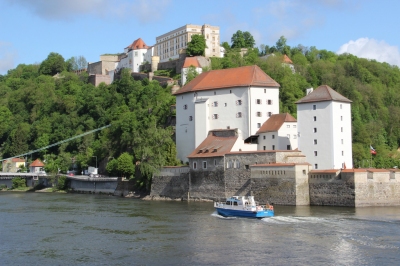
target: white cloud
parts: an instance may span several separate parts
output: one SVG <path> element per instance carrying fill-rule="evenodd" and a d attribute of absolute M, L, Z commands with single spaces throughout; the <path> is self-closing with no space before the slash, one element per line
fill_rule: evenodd
<path fill-rule="evenodd" d="M 15 61 L 17 57 L 17 53 L 10 43 L 0 41 L 0 74 L 4 74 L 10 69 L 14 68 L 15 65 Z"/>
<path fill-rule="evenodd" d="M 73 19 L 77 16 L 84 15 L 92 15 L 98 17 L 116 19 L 138 18 L 138 22 L 142 24 L 160 20 L 165 10 L 170 5 L 170 0 L 120 0 L 116 1 L 102 0 L 4 0 L 11 5 L 14 5 L 26 9 L 41 18 L 48 20 L 69 20 Z"/>
<path fill-rule="evenodd" d="M 347 43 L 343 44 L 340 48 L 337 53 L 340 54 L 345 53 L 349 53 L 357 56 L 358 57 L 377 60 L 379 62 L 386 62 L 392 65 L 400 66 L 400 54 L 399 50 L 397 46 L 392 46 L 388 44 L 383 40 L 379 41 L 374 39 L 364 38 L 360 38 L 354 41 L 352 40 Z"/>

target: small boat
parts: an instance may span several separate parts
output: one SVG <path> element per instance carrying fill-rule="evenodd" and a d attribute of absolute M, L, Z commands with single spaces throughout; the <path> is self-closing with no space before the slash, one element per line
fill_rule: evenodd
<path fill-rule="evenodd" d="M 274 210 L 272 205 L 257 205 L 254 199 L 254 196 L 247 196 L 249 197 L 241 196 L 232 196 L 234 197 L 227 198 L 225 202 L 214 202 L 214 206 L 217 211 L 219 215 L 226 217 L 233 216 L 242 217 L 259 218 L 270 217 L 274 216 Z"/>

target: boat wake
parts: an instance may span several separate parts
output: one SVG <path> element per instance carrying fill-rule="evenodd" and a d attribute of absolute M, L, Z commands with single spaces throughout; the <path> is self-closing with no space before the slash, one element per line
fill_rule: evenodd
<path fill-rule="evenodd" d="M 217 211 L 214 212 L 210 215 L 221 219 L 230 220 L 237 219 L 237 217 L 225 217 L 218 214 Z"/>
<path fill-rule="evenodd" d="M 315 223 L 328 222 L 328 220 L 323 218 L 311 217 L 302 217 L 284 216 L 273 216 L 275 217 L 271 217 L 260 219 L 264 222 L 278 224 L 282 224 L 301 223 Z"/>

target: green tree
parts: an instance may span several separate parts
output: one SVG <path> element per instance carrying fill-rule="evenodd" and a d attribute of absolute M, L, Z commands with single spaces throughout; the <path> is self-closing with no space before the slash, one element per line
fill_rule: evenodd
<path fill-rule="evenodd" d="M 204 56 L 205 49 L 207 48 L 205 39 L 203 35 L 199 35 L 195 34 L 197 35 L 192 35 L 191 40 L 187 45 L 186 54 L 189 56 Z"/>
<path fill-rule="evenodd" d="M 133 163 L 133 158 L 129 153 L 125 152 L 119 156 L 117 160 L 118 162 L 117 169 L 120 174 L 124 177 L 128 178 L 128 179 L 133 175 L 135 170 L 135 166 Z"/>
<path fill-rule="evenodd" d="M 63 57 L 60 54 L 52 52 L 48 56 L 40 65 L 39 69 L 39 73 L 45 75 L 50 75 L 52 76 L 65 70 L 65 61 Z"/>
<path fill-rule="evenodd" d="M 247 31 L 243 32 L 239 30 L 235 33 L 234 33 L 231 39 L 231 43 L 232 43 L 231 47 L 234 48 L 253 48 L 255 44 L 255 42 L 253 36 Z"/>
<path fill-rule="evenodd" d="M 194 66 L 190 66 L 187 71 L 186 81 L 185 84 L 189 83 L 191 81 L 200 74 L 197 72 L 195 67 Z"/>

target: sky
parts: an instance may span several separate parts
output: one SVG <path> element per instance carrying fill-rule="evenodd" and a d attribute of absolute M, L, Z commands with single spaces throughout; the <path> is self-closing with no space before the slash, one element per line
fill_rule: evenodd
<path fill-rule="evenodd" d="M 248 31 L 252 34 L 258 48 L 261 44 L 273 46 L 280 36 L 285 36 L 288 45 L 293 47 L 301 44 L 308 47 L 314 46 L 318 49 L 324 49 L 338 53 L 349 53 L 365 58 L 400 66 L 400 35 L 397 30 L 400 24 L 400 1 L 394 0 L 256 0 L 249 1 L 235 0 L 107 0 L 0 0 L 0 74 L 6 74 L 8 70 L 16 67 L 20 64 L 40 64 L 52 51 L 61 54 L 65 60 L 75 56 L 84 56 L 88 62 L 96 62 L 100 60 L 100 55 L 108 53 L 120 53 L 136 39 L 141 38 L 150 46 L 155 44 L 156 37 L 187 24 L 220 26 L 220 40 L 230 42 L 232 36 L 237 30 Z"/>

